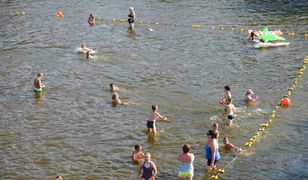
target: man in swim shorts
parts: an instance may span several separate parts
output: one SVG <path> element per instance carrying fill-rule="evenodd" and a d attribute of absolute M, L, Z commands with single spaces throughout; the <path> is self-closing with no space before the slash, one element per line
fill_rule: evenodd
<path fill-rule="evenodd" d="M 228 126 L 231 126 L 234 118 L 235 107 L 234 106 L 232 103 L 232 99 L 230 98 L 229 97 L 226 101 L 225 109 L 224 109 L 226 113 L 226 117 Z"/>
<path fill-rule="evenodd" d="M 41 89 L 45 87 L 46 86 L 42 84 L 43 77 L 43 73 L 42 72 L 38 72 L 40 73 L 37 73 L 37 76 L 34 80 L 34 87 L 33 91 L 36 93 L 41 93 L 43 89 Z"/>

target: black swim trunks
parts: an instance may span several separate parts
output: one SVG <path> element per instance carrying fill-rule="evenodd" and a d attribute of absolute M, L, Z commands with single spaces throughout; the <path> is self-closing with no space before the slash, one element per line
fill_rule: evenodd
<path fill-rule="evenodd" d="M 147 121 L 147 128 L 152 128 L 153 130 L 154 126 L 154 121 Z"/>

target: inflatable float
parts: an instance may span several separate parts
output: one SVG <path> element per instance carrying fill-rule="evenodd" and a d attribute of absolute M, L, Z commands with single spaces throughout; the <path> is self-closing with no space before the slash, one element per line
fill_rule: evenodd
<path fill-rule="evenodd" d="M 262 36 L 263 35 L 262 31 L 258 31 L 248 30 L 248 33 L 250 36 L 251 32 L 255 32 L 253 33 L 258 37 Z M 278 36 L 282 36 L 283 35 L 282 31 L 278 30 L 274 30 L 276 31 L 268 31 L 269 34 L 274 34 Z"/>
<path fill-rule="evenodd" d="M 276 47 L 287 46 L 291 43 L 287 42 L 279 42 L 275 43 L 271 42 L 259 42 L 254 45 L 253 46 L 253 47 L 258 49 L 261 48 L 271 48 Z"/>

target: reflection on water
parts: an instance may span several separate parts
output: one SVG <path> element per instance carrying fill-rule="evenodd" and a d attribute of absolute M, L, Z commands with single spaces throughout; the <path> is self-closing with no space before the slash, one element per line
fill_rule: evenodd
<path fill-rule="evenodd" d="M 204 158 L 203 149 L 206 143 L 205 134 L 214 122 L 218 123 L 221 137 L 228 136 L 236 146 L 242 147 L 252 134 L 268 117 L 274 106 L 281 97 L 285 93 L 302 62 L 308 41 L 300 33 L 307 31 L 306 9 L 308 5 L 307 1 L 280 1 L 276 2 L 252 1 L 150 1 L 138 1 L 132 5 L 136 7 L 137 21 L 163 22 L 163 24 L 136 23 L 135 32 L 128 32 L 128 23 L 113 23 L 112 19 L 127 18 L 127 8 L 133 4 L 127 2 L 107 1 L 76 2 L 66 1 L 61 4 L 53 1 L 32 1 L 22 2 L 6 1 L 0 2 L 0 34 L 1 40 L 0 49 L 0 115 L 0 174 L 3 179 L 52 179 L 59 173 L 66 179 L 135 179 L 137 174 L 137 167 L 130 162 L 131 153 L 135 144 L 141 144 L 144 152 L 151 152 L 159 171 L 157 179 L 175 179 L 178 172 L 177 156 L 183 144 L 190 143 L 195 157 L 195 179 L 207 179 L 208 176 L 204 169 Z M 307 155 L 307 113 L 306 109 L 307 89 L 307 73 L 301 79 L 292 99 L 292 107 L 279 110 L 277 120 L 251 149 L 243 154 L 226 169 L 223 179 L 248 179 L 252 176 L 256 179 L 308 179 L 306 163 L 304 159 Z M 239 29 L 261 29 L 265 24 L 271 29 L 281 29 L 290 45 L 284 48 L 268 49 L 260 51 L 252 48 L 250 44 L 243 40 L 247 35 Z M 223 96 L 224 85 L 231 85 L 235 106 L 240 108 L 232 128 L 226 127 L 223 109 L 216 101 Z M 158 104 L 162 114 L 167 114 L 169 121 L 157 123 L 158 134 L 154 136 L 147 134 L 146 123 L 152 104 Z M 111 107 L 111 94 L 106 88 L 111 82 L 121 86 L 120 96 L 140 105 Z M 40 71 L 44 72 L 46 85 L 48 89 L 41 94 L 35 94 L 32 90 L 33 77 Z M 95 61 L 87 62 L 83 55 L 77 54 L 74 50 L 83 42 L 98 52 Z M 245 93 L 248 88 L 253 88 L 260 98 L 259 104 L 247 107 L 244 101 Z M 224 167 L 234 158 L 235 152 L 221 150 L 221 159 L 217 167 Z M 98 20 L 96 26 L 90 28 L 86 20 L 91 12 Z M 55 17 L 55 12 L 60 9 L 66 17 L 60 19 Z M 14 16 L 18 11 L 26 11 L 26 16 Z M 287 36 L 288 31 L 300 32 L 293 37 Z M 200 24 L 202 28 L 192 29 L 191 24 Z"/>

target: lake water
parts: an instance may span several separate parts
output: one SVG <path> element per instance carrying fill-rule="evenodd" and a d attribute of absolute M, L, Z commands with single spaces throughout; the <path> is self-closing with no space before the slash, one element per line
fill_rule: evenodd
<path fill-rule="evenodd" d="M 158 168 L 157 179 L 177 179 L 178 165 L 177 156 L 183 144 L 190 143 L 195 157 L 195 179 L 209 179 L 204 169 L 205 163 L 203 149 L 207 142 L 206 133 L 214 122 L 218 122 L 221 137 L 228 136 L 235 145 L 242 147 L 262 123 L 266 121 L 280 98 L 285 95 L 293 80 L 307 53 L 308 41 L 304 34 L 308 32 L 308 1 L 266 1 L 238 0 L 204 1 L 200 0 L 182 1 L 171 0 L 127 1 L 112 0 L 72 1 L 44 1 L 30 0 L 24 1 L 0 0 L 0 57 L 1 61 L 0 72 L 0 179 L 53 179 L 58 173 L 66 179 L 136 179 L 137 167 L 131 163 L 130 158 L 135 144 L 141 144 L 145 152 L 149 151 Z M 308 117 L 307 105 L 308 93 L 308 73 L 301 77 L 292 97 L 292 107 L 285 109 L 279 109 L 277 119 L 263 134 L 246 155 L 241 156 L 228 167 L 221 179 L 308 179 Z M 287 47 L 262 50 L 255 49 L 245 40 L 247 29 L 261 29 L 267 24 L 270 30 L 280 29 L 291 44 Z M 226 84 L 231 86 L 235 106 L 239 108 L 232 128 L 226 127 L 222 106 L 217 101 L 224 95 L 223 88 Z M 149 117 L 152 104 L 158 104 L 160 113 L 169 117 L 168 122 L 157 122 L 158 134 L 153 138 L 147 136 L 146 129 L 146 122 Z M 114 83 L 120 87 L 120 97 L 140 105 L 115 107 L 111 107 L 111 93 L 108 89 L 109 83 Z M 45 73 L 46 92 L 39 99 L 32 91 L 34 77 L 39 70 Z M 136 34 L 127 33 L 128 23 L 112 22 L 112 19 L 127 19 L 129 5 L 136 8 Z M 97 51 L 96 58 L 92 61 L 86 61 L 85 56 L 76 53 L 75 48 L 80 46 L 81 41 Z M 252 88 L 261 99 L 256 106 L 245 107 L 244 96 L 247 88 Z M 234 158 L 235 152 L 221 151 L 221 159 L 217 167 L 223 167 Z M 86 21 L 90 12 L 97 18 L 97 26 L 90 28 Z M 58 10 L 62 11 L 65 17 L 61 19 L 54 16 Z M 27 12 L 25 16 L 15 16 L 17 11 Z M 201 29 L 191 29 L 192 24 L 200 25 Z M 295 32 L 295 36 L 288 36 L 288 32 Z M 141 21 L 151 23 L 137 23 Z"/>

